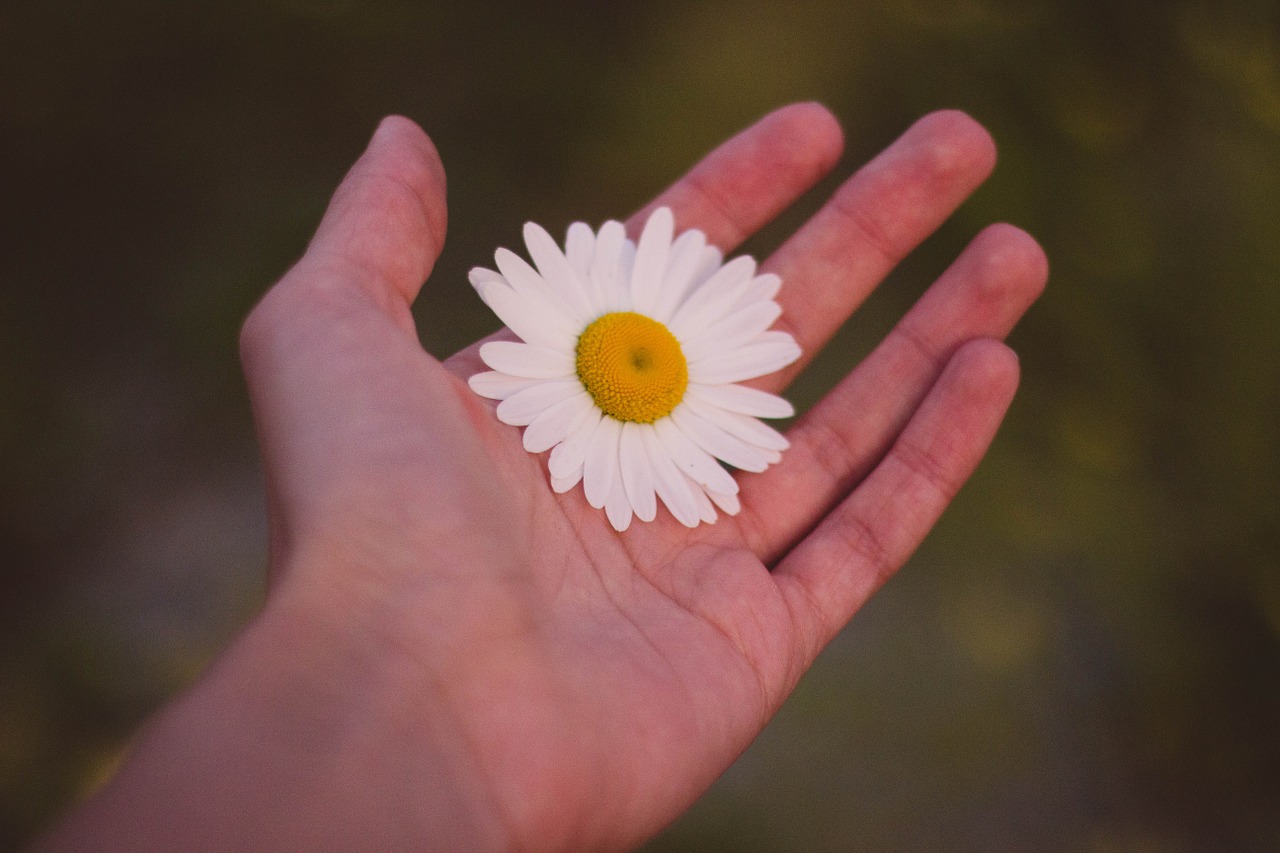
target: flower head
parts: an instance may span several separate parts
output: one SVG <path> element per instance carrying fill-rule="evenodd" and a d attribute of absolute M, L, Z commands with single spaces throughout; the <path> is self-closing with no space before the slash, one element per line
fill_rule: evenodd
<path fill-rule="evenodd" d="M 523 342 L 488 342 L 479 354 L 491 371 L 471 376 L 470 385 L 479 395 L 498 400 L 497 415 L 505 423 L 524 427 L 523 444 L 530 453 L 550 452 L 548 464 L 553 490 L 563 494 L 581 482 L 589 505 L 604 509 L 613 528 L 625 531 L 634 516 L 648 522 L 656 516 L 658 499 L 687 527 L 716 520 L 716 507 L 730 515 L 739 512 L 738 483 L 720 463 L 758 473 L 777 461 L 788 443 L 782 435 L 757 419 L 792 416 L 794 410 L 783 398 L 736 383 L 774 372 L 798 359 L 801 350 L 790 335 L 770 328 L 782 311 L 774 299 L 782 282 L 775 274 L 758 274 L 754 260 L 744 255 L 727 262 L 696 228 L 675 236 L 672 211 L 661 207 L 651 214 L 637 244 L 628 239 L 620 222 L 608 221 L 596 232 L 582 222 L 571 225 L 563 252 L 544 229 L 530 222 L 523 232 L 533 266 L 505 248 L 494 253 L 498 271 L 474 268 L 469 278 L 482 299 Z"/>

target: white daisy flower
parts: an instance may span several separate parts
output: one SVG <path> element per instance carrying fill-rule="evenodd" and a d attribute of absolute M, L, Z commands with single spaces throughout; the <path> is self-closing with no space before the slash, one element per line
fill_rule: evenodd
<path fill-rule="evenodd" d="M 530 453 L 547 452 L 552 488 L 561 494 L 581 483 L 589 505 L 604 509 L 613 528 L 623 532 L 635 516 L 646 522 L 655 519 L 658 497 L 678 521 L 691 528 L 716 519 L 716 507 L 732 516 L 739 511 L 738 484 L 720 462 L 755 473 L 778 461 L 788 441 L 757 418 L 791 417 L 794 408 L 780 397 L 735 383 L 766 375 L 794 362 L 802 352 L 790 334 L 769 329 L 782 312 L 774 300 L 782 281 L 772 273 L 758 274 L 754 259 L 743 255 L 727 262 L 700 230 L 689 230 L 675 237 L 672 211 L 661 207 L 650 216 L 637 245 L 626 237 L 622 223 L 609 220 L 596 232 L 582 222 L 570 225 L 563 253 L 543 227 L 528 223 L 523 233 L 534 267 L 504 248 L 494 254 L 498 271 L 475 267 L 469 279 L 485 303 L 524 342 L 488 342 L 479 354 L 491 371 L 472 375 L 469 385 L 477 394 L 500 401 L 496 415 L 505 423 L 524 427 L 523 444 Z"/>

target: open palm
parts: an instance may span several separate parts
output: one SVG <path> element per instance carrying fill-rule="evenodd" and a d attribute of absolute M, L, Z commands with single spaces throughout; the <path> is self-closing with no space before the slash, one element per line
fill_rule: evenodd
<path fill-rule="evenodd" d="M 782 462 L 763 474 L 740 474 L 742 513 L 690 531 L 665 514 L 618 534 L 576 489 L 559 496 L 548 485 L 545 457 L 524 452 L 518 429 L 501 423 L 465 379 L 483 368 L 474 345 L 441 364 L 422 351 L 409 310 L 445 239 L 444 173 L 428 139 L 408 120 L 388 119 L 340 188 L 306 256 L 265 298 L 246 323 L 242 349 L 263 448 L 272 518 L 272 576 L 268 612 L 302 613 L 338 640 L 376 716 L 393 718 L 403 739 L 386 766 L 416 765 L 418 774 L 387 774 L 388 799 L 426 804 L 443 778 L 461 792 L 452 810 L 492 843 L 512 847 L 612 848 L 637 843 L 671 821 L 747 746 L 819 652 L 867 597 L 909 556 L 985 451 L 1018 383 L 1016 358 L 999 342 L 1038 295 L 1047 272 L 1038 246 L 1015 227 L 995 225 L 982 232 L 874 352 L 792 428 Z M 985 178 L 995 161 L 990 138 L 970 118 L 947 112 L 929 115 L 843 185 L 825 206 L 761 265 L 783 278 L 781 321 L 810 358 L 865 296 Z M 825 109 L 806 103 L 778 110 L 715 151 L 652 203 L 673 208 L 679 230 L 696 227 L 728 253 L 832 168 L 842 145 L 839 130 Z M 779 392 L 804 364 L 754 384 Z M 633 237 L 648 208 L 627 224 Z M 424 846 L 432 820 L 421 819 Z"/>

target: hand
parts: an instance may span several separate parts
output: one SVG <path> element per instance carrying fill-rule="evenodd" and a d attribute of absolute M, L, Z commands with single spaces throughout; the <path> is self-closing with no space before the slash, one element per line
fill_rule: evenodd
<path fill-rule="evenodd" d="M 1036 243 L 1012 226 L 994 225 L 981 233 L 867 359 L 792 428 L 782 462 L 763 474 L 740 475 L 742 514 L 688 531 L 664 513 L 619 535 L 577 489 L 559 496 L 549 488 L 545 458 L 524 452 L 518 429 L 502 424 L 465 381 L 482 367 L 475 345 L 441 364 L 422 351 L 409 310 L 445 239 L 444 173 L 433 148 L 415 124 L 387 119 L 337 192 L 308 252 L 245 322 L 242 351 L 263 449 L 271 520 L 271 587 L 264 612 L 194 690 L 157 722 L 118 777 L 66 832 L 122 810 L 164 812 L 148 839 L 210 840 L 213 846 L 412 848 L 615 848 L 638 844 L 675 818 L 734 760 L 775 712 L 818 653 L 866 599 L 909 557 L 986 450 L 1018 383 L 1017 358 L 1000 342 L 1041 291 L 1047 267 Z M 782 276 L 783 327 L 811 357 L 884 276 L 985 178 L 995 162 L 991 139 L 971 118 L 948 111 L 928 116 L 842 186 L 828 203 L 761 266 Z M 679 230 L 696 227 L 728 253 L 831 169 L 842 145 L 838 126 L 821 106 L 796 105 L 775 112 L 722 146 L 652 203 L 673 208 Z M 777 392 L 803 363 L 756 384 Z M 648 208 L 627 223 L 633 237 Z"/>

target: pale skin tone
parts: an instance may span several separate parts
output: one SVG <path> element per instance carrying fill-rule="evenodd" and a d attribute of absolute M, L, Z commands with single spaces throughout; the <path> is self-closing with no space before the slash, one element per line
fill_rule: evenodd
<path fill-rule="evenodd" d="M 433 288 L 461 284 L 426 281 L 446 235 L 445 177 L 430 139 L 410 121 L 388 118 L 342 184 L 305 255 L 264 298 L 244 324 L 242 354 L 262 446 L 272 523 L 267 605 L 193 688 L 150 721 L 114 779 L 42 842 L 51 849 L 618 849 L 637 845 L 677 817 L 750 744 L 824 646 L 914 550 L 983 455 L 1015 391 L 1019 364 L 1001 341 L 1040 293 L 1048 270 L 1036 242 L 1011 225 L 982 230 L 879 346 L 788 432 L 793 446 L 769 472 L 740 476 L 743 512 L 690 532 L 664 513 L 619 535 L 576 489 L 558 496 L 549 488 L 545 456 L 531 456 L 465 379 L 482 368 L 473 345 L 441 364 L 420 346 L 409 305 L 433 311 Z M 987 133 L 963 113 L 928 115 L 842 185 L 819 211 L 762 264 L 783 277 L 781 322 L 811 357 L 889 271 L 981 183 L 995 163 Z M 729 252 L 833 168 L 842 134 L 825 108 L 802 103 L 776 111 L 721 146 L 653 202 L 673 208 L 679 229 L 696 227 Z M 803 362 L 756 385 L 781 392 Z M 649 207 L 627 222 L 633 237 Z"/>

